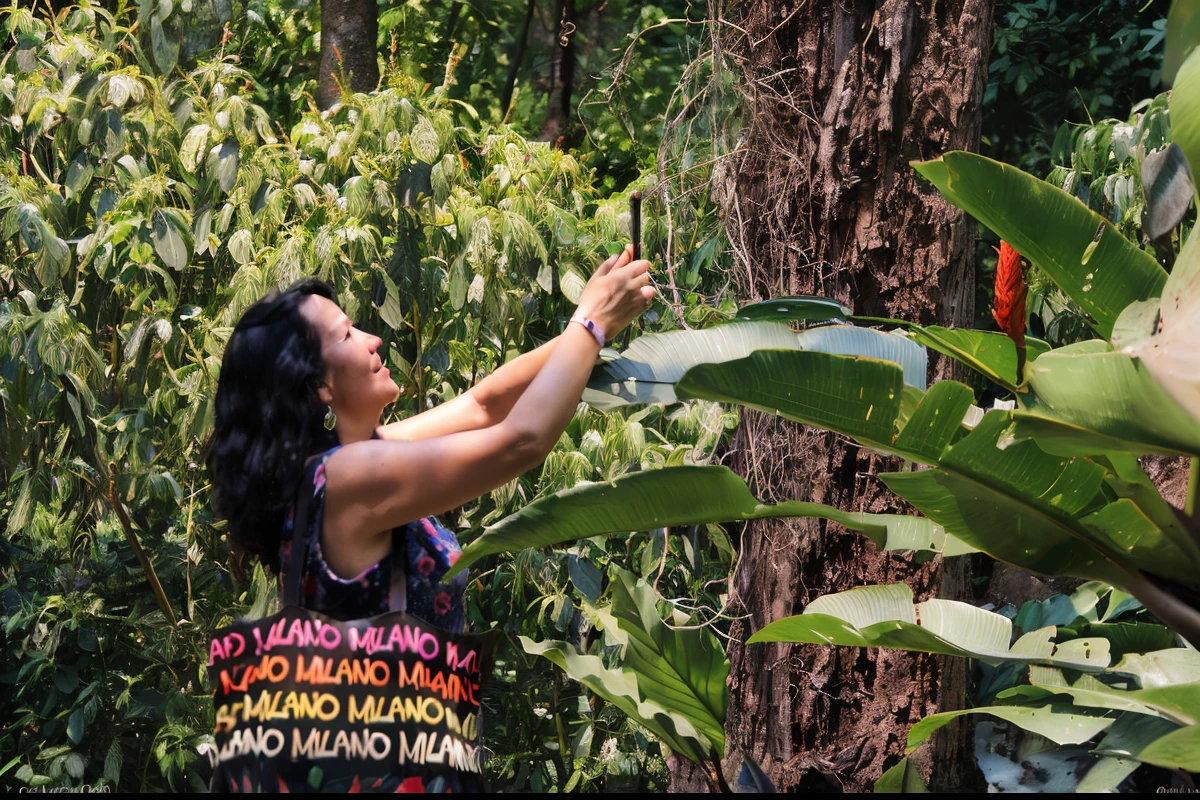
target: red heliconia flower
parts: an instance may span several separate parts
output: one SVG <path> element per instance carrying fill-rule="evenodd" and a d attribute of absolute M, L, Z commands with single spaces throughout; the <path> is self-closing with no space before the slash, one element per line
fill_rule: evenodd
<path fill-rule="evenodd" d="M 282 777 L 277 777 L 278 783 L 278 791 L 281 793 L 290 793 L 290 789 L 289 789 L 287 784 Z"/>
<path fill-rule="evenodd" d="M 1026 308 L 1027 289 L 1024 280 L 1021 263 L 1021 255 L 1006 242 L 1001 241 L 995 281 L 994 304 L 992 314 L 1000 329 L 1008 335 L 1018 349 L 1025 348 Z"/>
<path fill-rule="evenodd" d="M 348 793 L 361 793 L 361 786 L 359 777 L 357 775 L 353 777 L 351 786 L 348 791 Z"/>

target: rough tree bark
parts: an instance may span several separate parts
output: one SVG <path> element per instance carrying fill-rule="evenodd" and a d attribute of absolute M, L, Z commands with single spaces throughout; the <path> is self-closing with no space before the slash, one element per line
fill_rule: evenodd
<path fill-rule="evenodd" d="M 325 110 L 340 100 L 341 92 L 336 79 L 343 72 L 349 76 L 349 91 L 368 92 L 376 89 L 379 81 L 378 56 L 377 51 L 378 7 L 375 0 L 321 0 L 321 27 L 320 62 L 318 84 L 318 106 Z"/>
<path fill-rule="evenodd" d="M 970 325 L 973 316 L 975 227 L 907 165 L 955 149 L 977 150 L 994 0 L 747 0 L 727 13 L 728 26 L 720 44 L 741 64 L 749 116 L 743 154 L 726 186 L 716 186 L 739 261 L 739 300 L 747 302 L 785 294 L 822 294 L 850 304 L 857 313 L 948 325 Z M 910 724 L 936 711 L 961 707 L 967 686 L 964 662 L 849 647 L 733 645 L 725 774 L 735 777 L 745 755 L 757 760 L 782 789 L 865 789 L 901 757 Z M 736 591 L 744 618 L 733 627 L 734 639 L 742 641 L 766 623 L 797 612 L 821 594 L 906 580 L 917 598 L 967 596 L 969 571 L 962 558 L 916 565 L 911 558 L 877 552 L 865 538 L 824 521 L 762 520 L 745 527 Z M 765 503 L 797 498 L 871 512 L 904 510 L 874 476 L 900 466 L 836 436 L 749 411 L 735 441 L 732 464 Z M 949 789 L 974 773 L 970 763 L 945 767 L 963 747 L 965 724 L 915 758 L 925 772 L 936 759 L 935 787 Z M 950 377 L 950 365 L 938 361 L 933 378 Z"/>

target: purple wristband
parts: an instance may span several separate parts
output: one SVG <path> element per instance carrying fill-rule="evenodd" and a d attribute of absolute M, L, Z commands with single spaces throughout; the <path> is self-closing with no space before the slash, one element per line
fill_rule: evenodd
<path fill-rule="evenodd" d="M 582 325 L 588 329 L 596 339 L 602 348 L 606 341 L 605 333 L 602 327 L 597 323 L 581 314 L 576 313 L 568 322 L 576 322 Z"/>

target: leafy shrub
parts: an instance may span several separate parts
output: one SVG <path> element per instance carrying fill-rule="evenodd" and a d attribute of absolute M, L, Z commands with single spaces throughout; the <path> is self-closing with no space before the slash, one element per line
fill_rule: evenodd
<path fill-rule="evenodd" d="M 139 8 L 106 9 L 86 2 L 48 19 L 18 5 L 4 9 L 4 34 L 14 45 L 0 63 L 0 148 L 9 155 L 0 166 L 0 407 L 4 417 L 0 485 L 6 558 L 2 588 L 6 692 L 0 772 L 8 785 L 187 789 L 201 786 L 213 711 L 203 690 L 204 634 L 240 614 L 264 614 L 276 600 L 269 574 L 230 572 L 220 524 L 211 518 L 200 458 L 225 340 L 241 311 L 270 287 L 312 274 L 333 282 L 348 313 L 380 336 L 404 391 L 396 413 L 408 415 L 454 396 L 510 358 L 559 332 L 593 266 L 625 238 L 624 197 L 602 198 L 578 159 L 499 125 L 476 123 L 452 97 L 453 72 L 430 90 L 402 71 L 389 72 L 379 93 L 349 96 L 331 113 L 302 112 L 288 128 L 278 126 L 276 82 L 304 91 L 284 52 L 209 50 L 186 72 L 161 70 L 133 30 Z M 583 689 L 509 651 L 498 676 L 515 688 L 497 708 L 496 773 L 501 785 L 566 784 L 579 764 L 575 785 L 627 781 L 663 785 L 663 758 L 618 710 L 580 707 Z M 709 403 L 667 415 L 579 416 L 545 467 L 462 509 L 457 522 L 467 528 L 504 515 L 546 488 L 657 463 L 707 460 L 731 420 Z M 478 625 L 509 619 L 512 636 L 580 631 L 579 603 L 570 581 L 592 569 L 647 564 L 692 587 L 704 577 L 698 557 L 719 575 L 728 568 L 728 541 L 696 538 L 689 567 L 679 552 L 643 532 L 618 553 L 585 547 L 571 560 L 555 556 L 495 565 L 471 591 L 469 612 Z M 563 742 L 554 720 L 607 731 L 575 741 L 573 762 L 555 771 L 544 743 Z M 680 313 L 694 320 L 721 314 L 698 279 Z M 649 217 L 646 247 L 664 249 L 665 232 Z M 689 259 L 698 243 L 674 242 L 675 257 Z M 533 710 L 553 709 L 549 731 Z M 600 756 L 619 743 L 622 759 Z M 618 760 L 624 773 L 605 773 Z"/>

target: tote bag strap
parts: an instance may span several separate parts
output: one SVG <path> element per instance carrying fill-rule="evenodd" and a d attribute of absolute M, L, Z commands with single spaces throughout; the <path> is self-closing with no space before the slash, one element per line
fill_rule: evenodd
<path fill-rule="evenodd" d="M 390 611 L 407 612 L 407 525 L 393 529 L 389 602 Z"/>
<path fill-rule="evenodd" d="M 291 553 L 283 589 L 283 605 L 300 605 L 300 589 L 302 574 L 309 547 L 309 535 L 308 526 L 309 508 L 313 494 L 313 473 L 322 460 L 319 456 L 315 456 L 306 461 L 300 482 L 293 519 Z"/>

